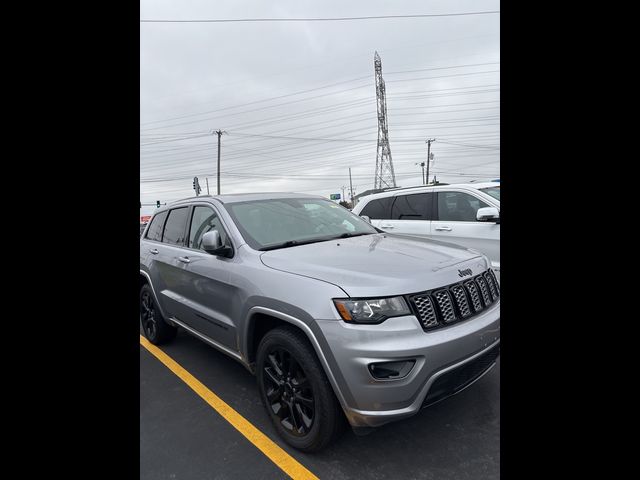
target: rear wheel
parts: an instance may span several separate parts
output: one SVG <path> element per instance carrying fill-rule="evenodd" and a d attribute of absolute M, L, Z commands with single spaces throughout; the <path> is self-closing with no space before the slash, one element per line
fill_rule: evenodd
<path fill-rule="evenodd" d="M 293 328 L 279 327 L 267 333 L 258 347 L 257 360 L 257 378 L 262 400 L 277 431 L 287 443 L 300 450 L 310 452 L 317 451 L 323 448 L 341 433 L 345 421 L 344 416 L 323 370 L 313 350 L 305 336 Z"/>
<path fill-rule="evenodd" d="M 148 284 L 144 284 L 140 292 L 140 317 L 143 330 L 145 337 L 153 344 L 158 345 L 174 339 L 177 332 L 177 328 L 170 325 L 163 318 L 156 303 L 152 290 Z"/>

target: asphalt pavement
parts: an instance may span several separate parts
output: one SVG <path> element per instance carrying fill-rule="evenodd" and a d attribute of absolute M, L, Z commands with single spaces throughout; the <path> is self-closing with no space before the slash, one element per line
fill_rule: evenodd
<path fill-rule="evenodd" d="M 255 378 L 240 364 L 181 330 L 173 342 L 160 348 L 169 356 L 320 479 L 498 479 L 500 471 L 500 362 L 485 376 L 461 393 L 423 410 L 414 417 L 386 425 L 365 436 L 356 436 L 349 428 L 340 439 L 323 451 L 313 454 L 301 453 L 281 441 L 270 423 L 259 397 Z M 289 478 L 281 469 L 241 434 L 186 384 L 141 345 L 140 350 L 140 476 L 142 480 L 268 479 Z"/>

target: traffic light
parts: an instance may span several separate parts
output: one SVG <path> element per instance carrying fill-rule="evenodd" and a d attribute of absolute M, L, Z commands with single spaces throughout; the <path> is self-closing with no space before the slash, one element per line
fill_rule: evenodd
<path fill-rule="evenodd" d="M 157 200 L 156 204 L 158 209 L 159 208 L 160 208 L 161 205 L 159 200 Z"/>

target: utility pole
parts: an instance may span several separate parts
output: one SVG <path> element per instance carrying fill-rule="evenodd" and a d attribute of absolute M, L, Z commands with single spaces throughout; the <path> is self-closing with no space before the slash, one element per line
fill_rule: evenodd
<path fill-rule="evenodd" d="M 437 141 L 434 139 L 429 139 L 425 142 L 428 144 L 427 165 L 426 176 L 426 181 L 425 185 L 429 183 L 429 165 L 431 158 L 431 154 L 430 149 L 431 143 Z"/>
<path fill-rule="evenodd" d="M 214 133 L 218 135 L 218 148 L 217 153 L 218 151 L 217 164 L 217 194 L 220 195 L 220 159 L 221 139 L 221 135 L 226 132 L 222 131 L 218 129 L 218 130 L 214 131 Z"/>
<path fill-rule="evenodd" d="M 353 189 L 351 172 L 351 168 L 349 166 L 349 171 L 350 189 L 350 193 L 352 208 L 355 207 L 355 200 L 353 194 Z"/>
<path fill-rule="evenodd" d="M 209 192 L 209 190 L 208 177 L 205 177 L 206 181 L 207 191 L 207 195 L 211 194 Z"/>

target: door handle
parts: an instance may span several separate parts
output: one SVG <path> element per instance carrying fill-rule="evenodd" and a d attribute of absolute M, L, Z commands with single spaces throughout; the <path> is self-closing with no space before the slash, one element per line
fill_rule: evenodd
<path fill-rule="evenodd" d="M 383 228 L 393 229 L 394 227 L 393 225 L 387 224 L 381 224 L 380 227 Z"/>
<path fill-rule="evenodd" d="M 155 255 L 159 253 L 160 252 L 156 249 L 153 249 L 149 250 L 149 254 L 150 253 Z"/>
<path fill-rule="evenodd" d="M 443 226 L 441 227 L 436 227 L 435 230 L 438 231 L 452 231 L 452 228 L 448 226 Z"/>
<path fill-rule="evenodd" d="M 189 257 L 178 257 L 178 260 L 184 263 L 190 263 L 190 261 Z"/>

